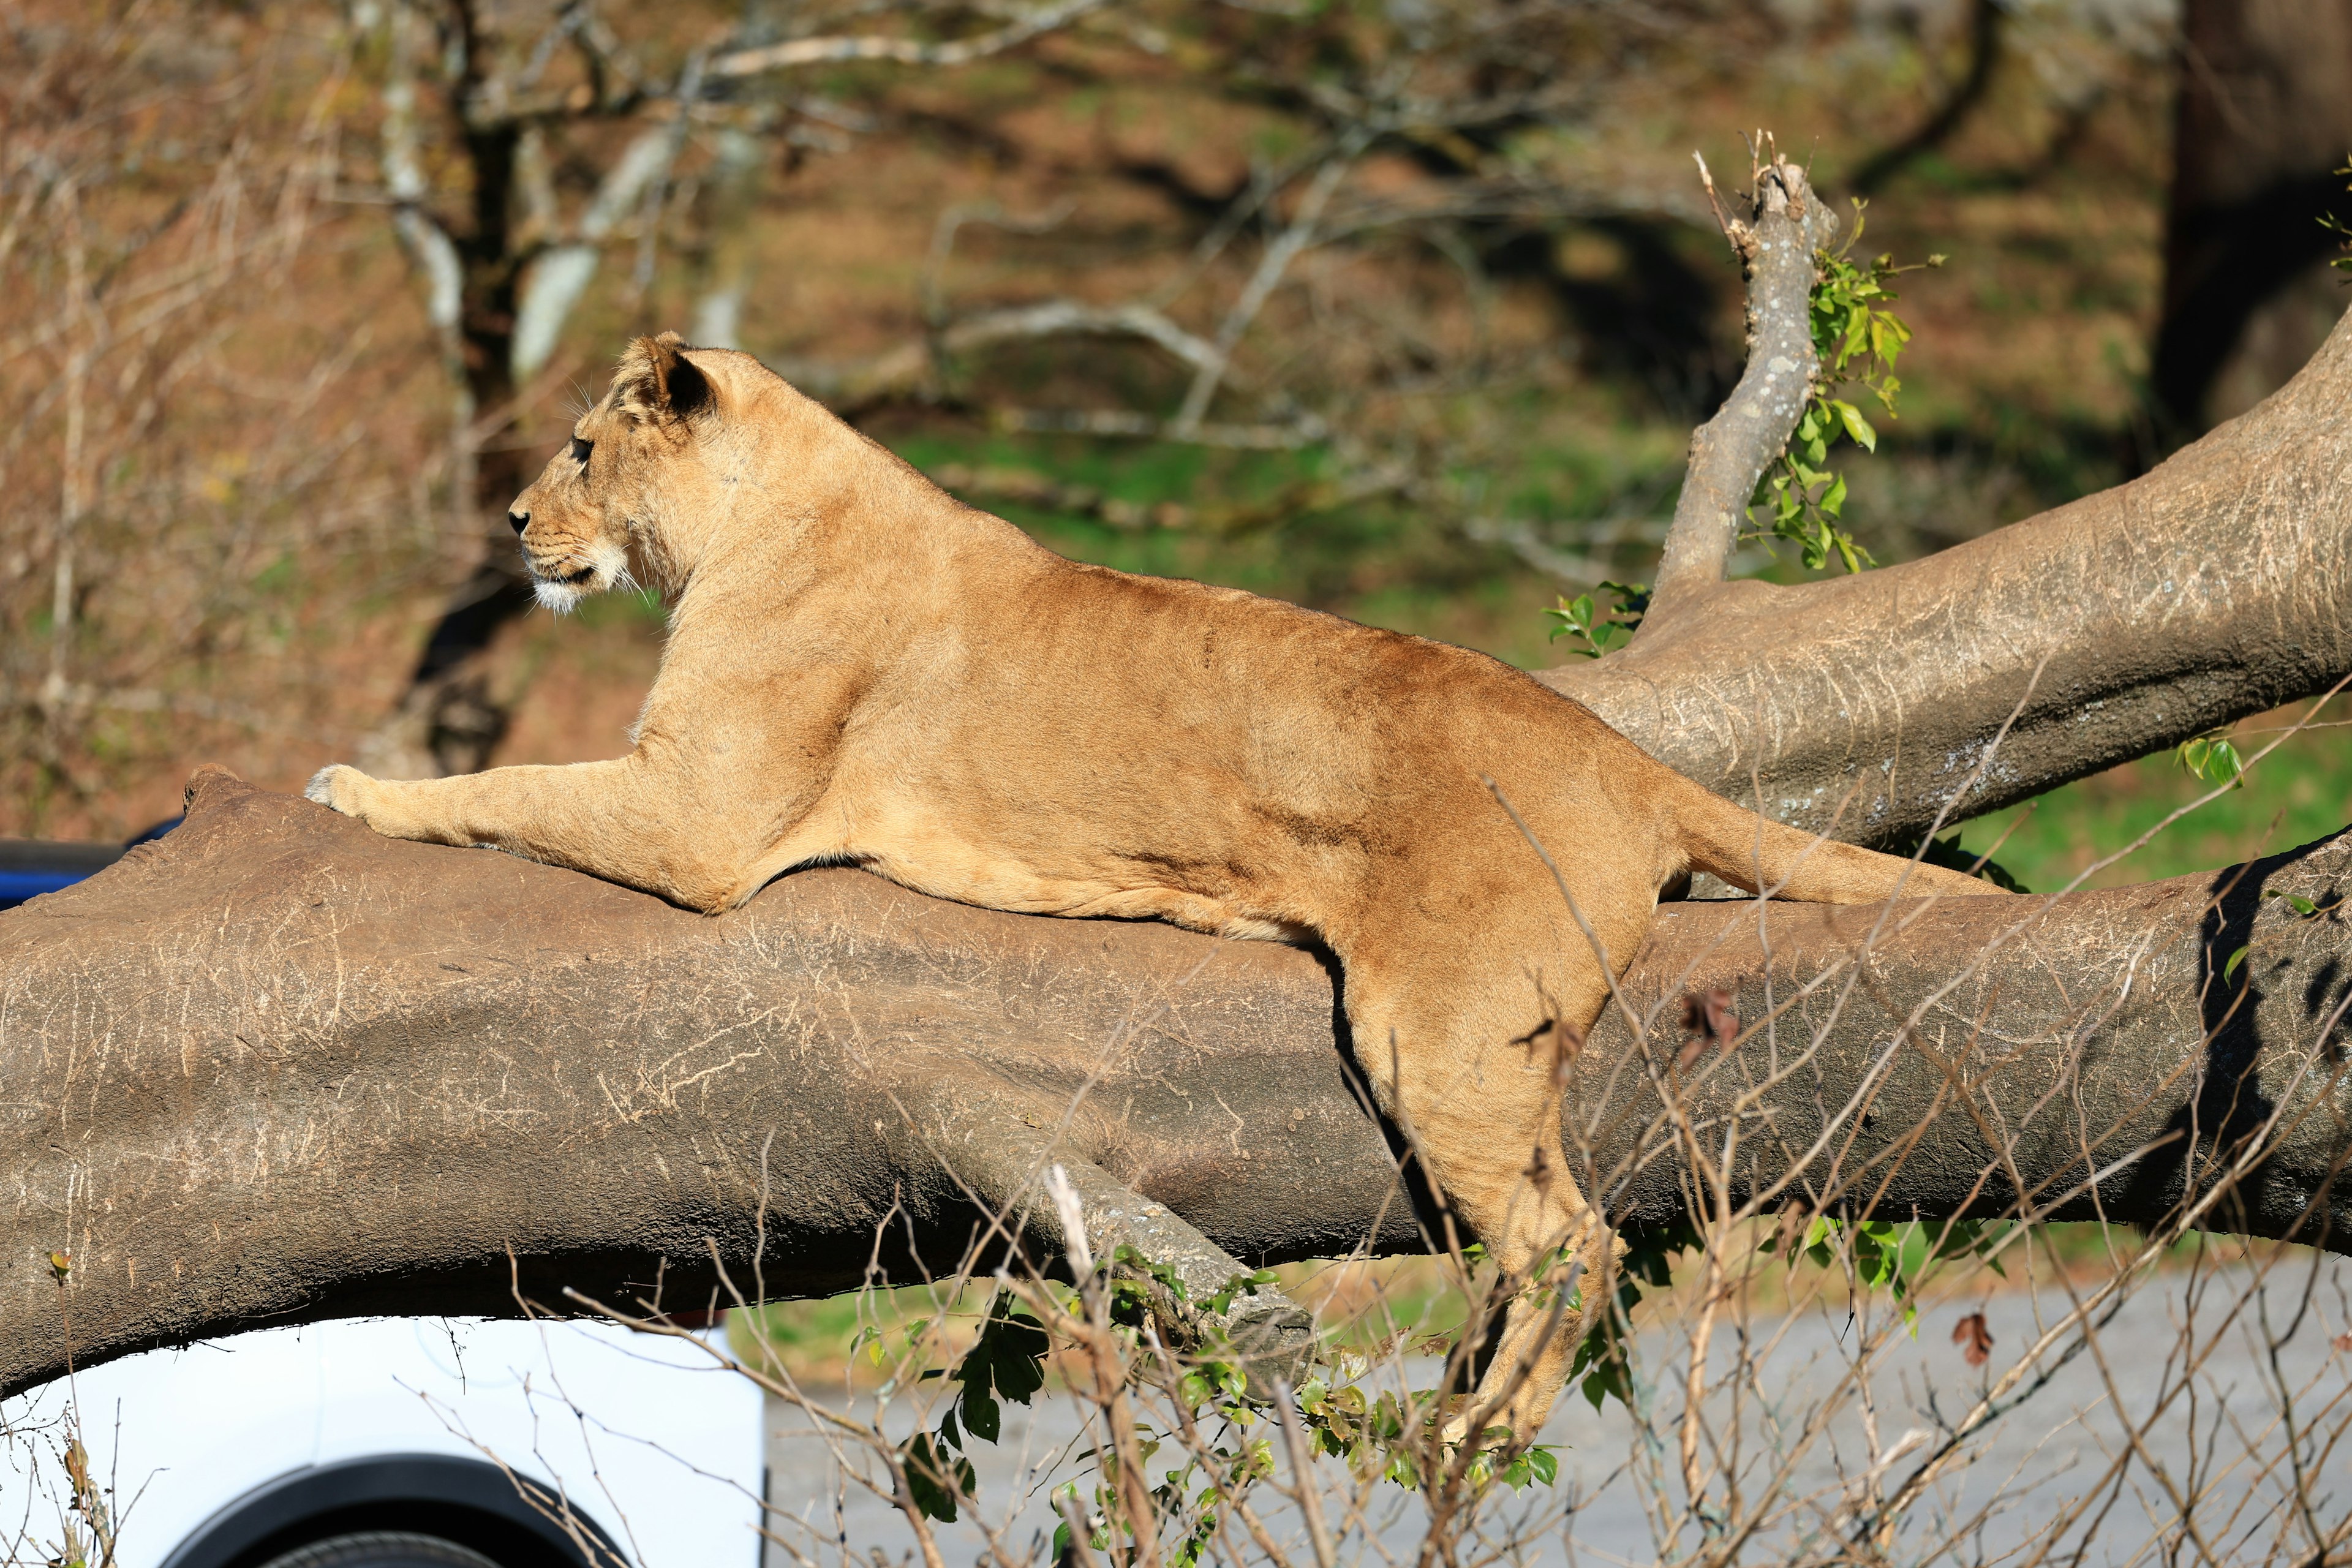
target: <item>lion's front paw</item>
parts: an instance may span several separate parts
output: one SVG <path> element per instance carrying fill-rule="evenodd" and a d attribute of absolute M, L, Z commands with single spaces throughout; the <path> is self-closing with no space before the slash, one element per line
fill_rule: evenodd
<path fill-rule="evenodd" d="M 306 798 L 343 814 L 365 819 L 362 793 L 374 781 L 357 769 L 345 764 L 329 764 L 318 772 L 305 787 Z"/>

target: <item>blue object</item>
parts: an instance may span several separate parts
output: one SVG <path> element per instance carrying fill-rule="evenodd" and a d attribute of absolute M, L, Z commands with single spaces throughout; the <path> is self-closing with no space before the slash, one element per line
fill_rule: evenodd
<path fill-rule="evenodd" d="M 89 873 L 79 870 L 35 870 L 0 869 L 0 908 L 8 908 L 42 894 L 57 891 L 84 879 Z"/>
<path fill-rule="evenodd" d="M 96 873 L 121 858 L 130 847 L 157 839 L 177 826 L 182 818 L 174 817 L 152 826 L 121 846 L 102 843 L 58 842 L 0 837 L 0 910 L 10 910 L 34 898 L 60 890 Z"/>

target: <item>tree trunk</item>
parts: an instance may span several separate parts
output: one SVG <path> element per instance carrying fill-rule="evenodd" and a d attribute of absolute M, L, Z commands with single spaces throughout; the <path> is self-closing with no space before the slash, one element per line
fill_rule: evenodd
<path fill-rule="evenodd" d="M 2183 17 L 2173 183 L 2166 234 L 2164 295 L 2152 370 L 2156 399 L 2176 435 L 2192 436 L 2248 407 L 2294 375 L 2342 309 L 2341 292 L 2325 262 L 2339 240 L 2318 221 L 2344 205 L 2344 177 L 2334 173 L 2352 156 L 2352 0 L 2189 0 Z"/>

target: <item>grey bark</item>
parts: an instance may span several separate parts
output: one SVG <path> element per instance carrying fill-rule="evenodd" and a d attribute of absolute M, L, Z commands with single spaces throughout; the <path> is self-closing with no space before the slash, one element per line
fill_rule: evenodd
<path fill-rule="evenodd" d="M 515 1292 L 705 1307 L 720 1263 L 746 1294 L 806 1295 L 954 1265 L 998 1211 L 1035 1205 L 1023 1184 L 1043 1156 L 1098 1169 L 1088 1221 L 1176 1256 L 1209 1246 L 1241 1262 L 1426 1247 L 1434 1214 L 1355 1086 L 1328 969 L 1313 953 L 1134 923 L 1056 921 L 940 904 L 848 869 L 786 878 L 738 913 L 709 920 L 593 879 L 494 854 L 383 840 L 351 820 L 210 770 L 195 779 L 187 825 L 84 883 L 0 918 L 0 1068 L 12 1089 L 4 1144 L 16 1184 L 0 1231 L 0 1391 L 136 1349 L 268 1324 L 375 1311 L 511 1312 Z M 2345 1235 L 2330 1177 L 2347 1145 L 2330 1015 L 2343 996 L 2340 915 L 2300 921 L 2256 884 L 2333 898 L 2347 868 L 2341 842 L 2261 867 L 2212 910 L 2210 878 L 2065 898 L 1954 901 L 1867 942 L 1875 911 L 1721 903 L 1669 910 L 1579 1062 L 1570 1136 L 1621 1219 L 1664 1216 L 1693 1167 L 1667 1146 L 1678 999 L 1692 984 L 1723 983 L 1750 1025 L 1828 966 L 1831 979 L 1727 1053 L 1698 1060 L 1689 1100 L 1711 1139 L 1738 1113 L 1741 1183 L 1800 1172 L 1793 1197 L 1934 1214 L 1999 1205 L 2006 1179 L 2059 1214 L 2087 1211 L 2079 1178 L 2172 1128 L 2193 1132 L 2123 1164 L 2095 1191 L 2110 1219 L 2154 1222 L 2197 1180 L 2191 1153 L 2243 1134 L 2252 1108 L 2284 1108 L 2284 1137 L 2228 1226 L 2259 1235 Z M 2224 1017 L 2209 971 L 2247 942 L 2251 999 Z M 1809 1160 L 1791 1160 L 1825 1120 L 1844 1131 Z M 1778 1080 L 1742 1104 L 1733 1089 L 1777 1064 Z M 1179 1266 L 1208 1282 L 1224 1262 L 1186 1254 Z M 1874 1097 L 1843 1124 L 1826 1112 L 1862 1090 Z M 51 1279 L 49 1252 L 70 1254 L 68 1282 Z"/>
<path fill-rule="evenodd" d="M 1781 451 L 1804 405 L 1818 363 L 1811 335 L 1810 296 L 1815 275 L 1815 253 L 1832 243 L 1839 220 L 1809 185 L 1803 168 L 1777 160 L 1758 169 L 1743 215 L 1724 219 L 1725 232 L 1741 260 L 1746 284 L 1748 362 L 1739 382 L 1717 415 L 1694 433 L 1683 487 L 1654 586 L 1653 620 L 1662 624 L 1677 614 L 1683 601 L 1719 583 L 1759 479 Z M 1717 195 L 1708 175 L 1709 197 Z"/>
<path fill-rule="evenodd" d="M 2210 1203 L 2202 1228 L 2352 1248 L 2352 1198 L 2336 1179 L 2352 1149 L 2345 1012 L 2352 1001 L 2342 900 L 2352 888 L 2352 833 L 2239 868 L 2122 889 L 1906 905 L 1894 920 L 1879 908 L 1688 904 L 1664 909 L 1626 988 L 1627 1013 L 1651 1021 L 1643 1039 L 1613 1013 L 1591 1043 L 1571 1122 L 1595 1154 L 1590 1175 L 1622 1219 L 1667 1219 L 1697 1189 L 1689 1162 L 1672 1156 L 1679 1106 L 1738 1204 L 1783 1188 L 1790 1202 L 1895 1216 L 2005 1215 L 2158 1225 L 2183 1204 Z M 1723 989 L 1749 1030 L 1729 1051 L 1700 1051 L 1678 1026 L 1677 1003 L 1691 989 Z M 2301 916 L 2283 895 L 2304 897 L 2317 912 Z M 1697 1054 L 1686 1075 L 1675 1068 L 1685 1048 Z"/>

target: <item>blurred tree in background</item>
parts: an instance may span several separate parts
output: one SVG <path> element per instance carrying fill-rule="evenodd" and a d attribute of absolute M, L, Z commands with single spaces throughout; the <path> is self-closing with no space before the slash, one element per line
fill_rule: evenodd
<path fill-rule="evenodd" d="M 2352 159 L 2352 5 L 2343 0 L 2189 0 L 2183 14 L 2174 144 L 2174 174 L 2166 226 L 2164 292 L 2152 369 L 2157 405 L 2175 438 L 2192 436 L 2253 405 L 2300 369 L 2344 310 L 2343 278 L 2326 266 L 2338 237 L 2322 226 L 2344 195 L 2339 168 Z"/>

